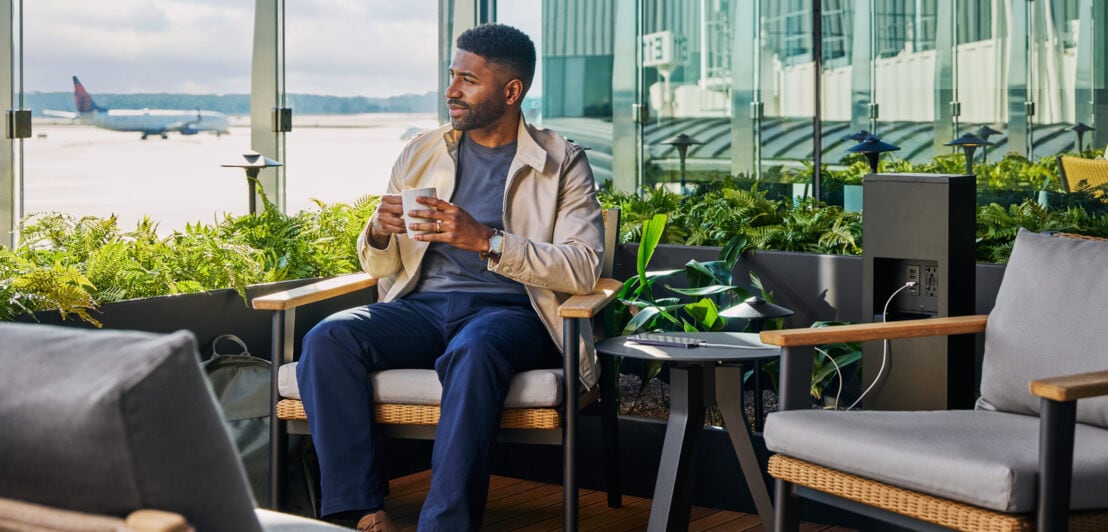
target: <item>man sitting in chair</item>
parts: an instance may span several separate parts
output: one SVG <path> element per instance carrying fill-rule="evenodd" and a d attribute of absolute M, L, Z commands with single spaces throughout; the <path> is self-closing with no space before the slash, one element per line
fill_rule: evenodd
<path fill-rule="evenodd" d="M 583 150 L 556 133 L 525 124 L 520 108 L 535 71 L 535 48 L 529 37 L 513 27 L 491 23 L 471 29 L 458 36 L 445 95 L 451 123 L 412 139 L 395 162 L 388 190 L 358 241 L 362 269 L 380 279 L 381 302 L 333 314 L 306 334 L 298 369 L 299 387 L 320 463 L 323 515 L 358 520 L 358 530 L 397 530 L 383 508 L 387 481 L 379 465 L 370 371 L 400 368 L 434 368 L 442 384 L 441 411 L 432 457 L 431 487 L 419 518 L 419 530 L 474 530 L 480 527 L 488 490 L 490 449 L 513 374 L 535 368 L 560 366 L 561 326 L 556 307 L 570 295 L 591 292 L 600 274 L 604 231 L 592 173 Z M 435 187 L 439 198 L 420 198 L 421 208 L 404 213 L 400 192 L 405 188 Z M 586 385 L 595 384 L 596 374 L 587 363 L 580 372 Z M 428 221 L 405 224 L 405 215 Z M 409 238 L 405 230 L 426 231 Z"/>

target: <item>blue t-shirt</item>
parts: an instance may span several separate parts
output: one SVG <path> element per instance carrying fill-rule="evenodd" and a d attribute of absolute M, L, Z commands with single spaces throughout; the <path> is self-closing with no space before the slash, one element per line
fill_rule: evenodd
<path fill-rule="evenodd" d="M 491 148 L 482 146 L 469 139 L 468 135 L 462 135 L 458 148 L 458 166 L 454 193 L 450 201 L 470 214 L 477 222 L 496 229 L 503 229 L 503 208 L 505 188 L 509 169 L 516 152 L 517 142 Z M 487 270 L 487 262 L 481 259 L 478 253 L 459 249 L 448 244 L 431 242 L 424 257 L 421 280 L 415 291 L 424 292 L 466 291 L 473 292 L 526 294 L 524 287 L 521 283 Z"/>

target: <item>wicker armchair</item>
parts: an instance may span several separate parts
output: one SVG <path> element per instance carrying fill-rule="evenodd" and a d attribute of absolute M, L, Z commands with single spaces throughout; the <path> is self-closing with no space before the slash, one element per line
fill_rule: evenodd
<path fill-rule="evenodd" d="M 766 446 L 777 454 L 770 459 L 769 474 L 776 478 L 775 531 L 797 530 L 800 496 L 915 529 L 1002 530 L 1065 530 L 1095 530 L 1108 530 L 1108 406 L 1108 365 L 1108 330 L 1099 324 L 1108 298 L 1108 279 L 1102 269 L 1108 262 L 1108 242 L 1056 237 L 1020 231 L 993 310 L 988 316 L 968 316 L 761 333 L 763 342 L 783 347 L 781 409 L 768 417 L 765 433 Z M 986 333 L 980 398 L 975 410 L 904 412 L 810 410 L 806 398 L 814 344 L 974 333 Z"/>
<path fill-rule="evenodd" d="M 600 386 L 579 394 L 577 390 L 581 321 L 596 318 L 622 287 L 622 283 L 612 278 L 619 219 L 619 209 L 604 210 L 605 244 L 602 276 L 592 294 L 571 297 L 558 310 L 564 321 L 564 367 L 560 370 L 544 369 L 523 372 L 514 376 L 505 405 L 498 435 L 501 441 L 563 445 L 564 528 L 568 530 L 576 529 L 578 506 L 575 468 L 577 411 L 599 400 L 604 444 L 608 505 L 615 508 L 621 505 L 617 451 L 615 373 L 606 357 L 601 357 Z M 278 399 L 273 404 L 270 443 L 271 461 L 270 504 L 279 510 L 285 487 L 285 450 L 289 432 L 308 434 L 307 417 L 297 389 L 292 335 L 296 309 L 305 305 L 375 286 L 377 279 L 365 274 L 352 274 L 252 299 L 253 309 L 273 311 L 273 396 Z M 441 390 L 434 370 L 397 369 L 373 373 L 376 421 L 388 438 L 433 439 L 439 416 L 438 396 Z"/>

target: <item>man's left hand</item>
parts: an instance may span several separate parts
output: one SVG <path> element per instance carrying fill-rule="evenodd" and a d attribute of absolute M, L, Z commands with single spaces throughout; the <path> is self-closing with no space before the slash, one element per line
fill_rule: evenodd
<path fill-rule="evenodd" d="M 430 219 L 434 221 L 409 224 L 411 229 L 428 232 L 414 236 L 414 240 L 430 242 L 444 242 L 460 249 L 482 253 L 488 251 L 489 238 L 494 234 L 494 230 L 478 222 L 465 210 L 447 201 L 432 197 L 421 197 L 416 200 L 429 208 L 427 209 L 409 211 L 407 216 Z"/>

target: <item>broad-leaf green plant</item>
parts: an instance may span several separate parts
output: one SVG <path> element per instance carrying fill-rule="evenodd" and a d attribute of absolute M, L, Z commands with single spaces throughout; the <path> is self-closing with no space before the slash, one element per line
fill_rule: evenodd
<path fill-rule="evenodd" d="M 721 312 L 741 303 L 751 295 L 747 287 L 734 282 L 732 272 L 746 247 L 746 240 L 739 235 L 723 247 L 718 260 L 703 262 L 691 260 L 681 269 L 655 271 L 647 269 L 666 225 L 666 215 L 657 215 L 642 224 L 642 234 L 636 264 L 636 274 L 627 280 L 616 298 L 615 325 L 609 333 L 628 335 L 646 331 L 679 331 L 688 332 L 725 330 L 728 321 Z M 662 365 L 659 361 L 645 361 L 641 370 L 638 394 L 659 375 Z M 676 287 L 666 283 L 664 288 L 677 296 L 657 297 L 655 291 L 657 283 L 682 272 L 685 274 L 685 287 Z M 752 276 L 754 283 L 765 296 L 773 297 L 762 290 L 757 278 Z"/>

